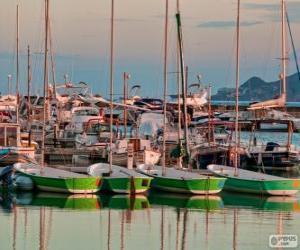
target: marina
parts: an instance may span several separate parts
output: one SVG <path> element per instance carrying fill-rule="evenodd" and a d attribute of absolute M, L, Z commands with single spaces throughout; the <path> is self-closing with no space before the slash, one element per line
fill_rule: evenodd
<path fill-rule="evenodd" d="M 279 0 L 270 7 L 275 10 L 278 32 L 273 32 L 277 59 L 278 80 L 269 83 L 254 77 L 242 84 L 244 55 L 244 33 L 251 25 L 244 21 L 244 12 L 264 7 L 234 1 L 234 12 L 230 13 L 232 33 L 232 64 L 229 68 L 234 87 L 228 85 L 216 91 L 214 84 L 203 82 L 201 74 L 190 69 L 191 47 L 190 30 L 184 2 L 167 0 L 160 4 L 161 33 L 155 33 L 155 38 L 160 34 L 161 52 L 154 57 L 161 57 L 158 74 L 159 78 L 151 87 L 159 89 L 156 94 L 150 94 L 149 84 L 137 84 L 131 81 L 132 76 L 140 77 L 138 67 L 130 73 L 119 52 L 125 50 L 127 39 L 119 40 L 121 22 L 136 23 L 135 19 L 128 22 L 120 13 L 121 2 L 109 0 L 101 24 L 108 42 L 93 48 L 93 56 L 105 47 L 105 74 L 98 68 L 106 79 L 95 85 L 84 81 L 91 76 L 86 72 L 78 82 L 64 72 L 64 82 L 58 81 L 57 72 L 61 70 L 60 57 L 54 50 L 53 43 L 59 43 L 56 39 L 58 4 L 53 0 L 44 0 L 39 9 L 41 28 L 39 36 L 42 45 L 38 53 L 28 44 L 25 51 L 20 41 L 23 37 L 21 16 L 24 6 L 17 1 L 14 11 L 14 74 L 7 75 L 7 90 L 2 86 L 0 94 L 0 209 L 1 249 L 73 249 L 257 249 L 299 247 L 300 229 L 300 94 L 298 99 L 295 82 L 300 85 L 300 76 L 294 32 L 289 15 L 288 0 Z M 289 75 L 292 61 L 288 56 L 292 48 L 296 73 Z M 206 22 L 197 28 L 212 28 Z M 97 28 L 93 33 L 97 37 L 101 32 Z M 249 97 L 253 90 L 257 98 Z M 35 56 L 40 53 L 41 60 Z"/>

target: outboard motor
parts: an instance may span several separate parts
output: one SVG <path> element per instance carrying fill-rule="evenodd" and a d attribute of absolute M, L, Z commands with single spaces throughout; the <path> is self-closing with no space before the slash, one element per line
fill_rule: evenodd
<path fill-rule="evenodd" d="M 13 180 L 12 179 L 12 175 L 14 167 L 11 165 L 9 166 L 7 166 L 3 168 L 0 172 L 0 180 L 3 188 L 7 188 L 12 185 Z"/>
<path fill-rule="evenodd" d="M 31 178 L 26 176 L 18 175 L 15 178 L 15 185 L 17 189 L 24 191 L 30 191 L 34 189 L 34 184 Z"/>

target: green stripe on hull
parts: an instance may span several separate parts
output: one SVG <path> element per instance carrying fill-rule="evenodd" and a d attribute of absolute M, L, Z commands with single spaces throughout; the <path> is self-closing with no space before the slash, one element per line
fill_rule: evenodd
<path fill-rule="evenodd" d="M 187 179 L 189 180 L 171 178 L 159 177 L 154 177 L 154 178 L 151 185 L 152 187 L 161 190 L 171 192 L 185 193 L 196 194 L 214 194 L 219 193 L 222 189 L 224 185 L 226 179 L 224 178 L 214 178 L 192 179 Z"/>
<path fill-rule="evenodd" d="M 131 194 L 136 193 L 141 193 L 145 192 L 150 188 L 151 178 L 145 177 L 147 178 L 139 177 L 135 177 L 129 178 L 123 177 L 125 178 L 117 177 L 104 177 L 103 180 L 103 185 L 101 190 L 117 193 Z"/>
<path fill-rule="evenodd" d="M 263 180 L 248 180 L 244 179 L 232 178 L 228 177 L 224 187 L 225 190 L 240 192 L 255 193 L 255 194 L 278 195 L 292 195 L 298 192 L 299 188 L 299 185 L 298 180 L 269 180 L 271 181 Z"/>
<path fill-rule="evenodd" d="M 66 193 L 95 193 L 99 191 L 101 186 L 101 179 L 98 177 L 75 178 L 53 178 L 49 177 L 41 176 L 28 175 L 24 173 L 21 173 L 31 178 L 37 188 L 43 191 L 61 192 Z"/>

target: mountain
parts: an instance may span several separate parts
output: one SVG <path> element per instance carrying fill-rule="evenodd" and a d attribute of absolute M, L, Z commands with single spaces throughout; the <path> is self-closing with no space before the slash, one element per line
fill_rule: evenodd
<path fill-rule="evenodd" d="M 261 101 L 271 99 L 279 95 L 280 93 L 280 85 L 281 85 L 279 80 L 272 82 L 266 82 L 258 77 L 252 77 L 244 83 L 239 87 L 239 97 L 240 101 Z M 300 82 L 297 73 L 287 77 L 287 101 L 292 102 L 300 102 Z M 220 88 L 216 94 L 212 96 L 212 100 L 221 101 L 231 101 L 235 100 L 235 88 L 228 88 Z"/>

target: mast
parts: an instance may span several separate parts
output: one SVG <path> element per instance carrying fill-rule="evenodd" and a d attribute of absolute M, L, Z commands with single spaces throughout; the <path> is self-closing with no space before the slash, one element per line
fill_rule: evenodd
<path fill-rule="evenodd" d="M 234 175 L 238 175 L 237 168 L 238 168 L 239 158 L 238 149 L 240 144 L 239 141 L 240 140 L 239 135 L 239 91 L 239 73 L 240 67 L 239 69 L 240 57 L 240 0 L 238 0 L 237 5 L 237 20 L 236 33 L 237 31 L 236 40 L 236 102 L 235 104 L 236 108 L 235 127 L 235 146 L 234 169 L 235 167 Z"/>
<path fill-rule="evenodd" d="M 43 93 L 44 97 L 43 114 L 43 121 L 42 140 L 42 146 L 41 150 L 42 150 L 41 161 L 41 165 L 43 168 L 44 163 L 45 143 L 45 134 L 46 120 L 47 108 L 48 88 L 48 35 L 49 27 L 48 29 L 49 19 L 49 1 L 51 0 L 45 0 L 45 36 L 44 59 L 44 86 Z"/>
<path fill-rule="evenodd" d="M 52 75 L 53 89 L 53 93 L 55 100 L 56 98 L 56 76 L 55 65 L 53 49 L 52 38 L 52 31 L 51 26 L 52 28 L 50 21 L 49 24 L 49 39 L 50 53 L 51 67 Z"/>
<path fill-rule="evenodd" d="M 282 18 L 281 22 L 281 26 L 282 37 L 281 35 L 282 42 L 281 40 L 282 46 L 282 95 L 286 102 L 286 59 L 287 61 L 286 52 L 286 40 L 285 35 L 286 37 L 285 26 L 285 4 L 284 0 L 281 0 L 281 14 Z"/>
<path fill-rule="evenodd" d="M 181 20 L 180 15 L 180 11 L 178 10 L 177 14 L 176 12 L 177 27 L 178 35 L 178 39 L 180 55 L 180 61 L 181 81 L 182 98 L 183 102 L 183 108 L 184 128 L 185 147 L 186 153 L 188 158 L 190 154 L 188 136 L 187 115 L 186 96 L 186 90 L 185 83 L 186 85 L 185 71 L 184 73 L 185 68 L 184 63 L 183 48 L 182 33 Z"/>
<path fill-rule="evenodd" d="M 208 96 L 208 140 L 209 146 L 211 145 L 213 132 L 212 127 L 212 123 L 211 125 L 212 119 L 211 121 L 212 116 L 211 103 L 211 85 L 209 85 L 208 90 L 209 91 Z"/>
<path fill-rule="evenodd" d="M 186 94 L 185 99 L 188 94 L 187 89 L 188 91 L 188 85 L 187 87 L 188 84 L 189 70 L 188 66 L 185 66 L 185 92 Z"/>
<path fill-rule="evenodd" d="M 109 162 L 110 172 L 112 172 L 112 145 L 113 127 L 113 104 L 114 78 L 113 74 L 114 66 L 114 22 L 114 0 L 111 0 L 111 23 L 110 50 L 110 135 L 109 154 Z"/>
<path fill-rule="evenodd" d="M 288 57 L 286 53 L 286 43 L 285 18 L 286 14 L 285 7 L 285 1 L 281 0 L 281 59 L 281 69 L 280 78 L 279 76 L 281 83 L 281 90 L 280 97 L 275 99 L 268 100 L 260 102 L 250 105 L 250 108 L 247 109 L 251 110 L 262 109 L 278 107 L 285 107 L 286 105 L 286 62 L 288 59 Z"/>
<path fill-rule="evenodd" d="M 128 100 L 128 80 L 130 77 L 130 75 L 126 72 L 124 72 L 123 75 L 123 80 L 124 84 L 123 89 L 123 100 L 124 98 L 123 104 L 125 105 L 126 103 L 127 98 Z M 127 138 L 127 109 L 124 105 L 123 121 L 124 127 L 124 138 Z"/>
<path fill-rule="evenodd" d="M 165 23 L 164 42 L 164 88 L 164 99 L 163 118 L 163 147 L 162 151 L 163 155 L 163 169 L 162 174 L 165 175 L 166 171 L 165 161 L 166 157 L 165 155 L 166 153 L 166 124 L 167 100 L 166 101 L 167 95 L 167 79 L 168 81 L 167 74 L 167 63 L 168 37 L 168 16 L 169 2 L 170 1 L 166 0 L 165 5 Z"/>
<path fill-rule="evenodd" d="M 178 140 L 178 144 L 180 148 L 182 147 L 181 136 L 181 95 L 180 80 L 180 76 L 179 71 L 180 73 L 180 55 L 179 44 L 177 41 L 177 85 L 178 103 Z M 179 157 L 177 163 L 178 167 L 181 168 L 182 166 L 182 157 Z M 180 0 L 177 0 L 176 5 L 176 9 L 178 13 L 180 8 L 179 1 Z"/>
<path fill-rule="evenodd" d="M 16 24 L 17 28 L 16 35 L 16 96 L 17 100 L 16 113 L 16 122 L 19 123 L 19 106 L 20 102 L 19 85 L 19 5 L 17 5 L 16 10 Z"/>
<path fill-rule="evenodd" d="M 31 92 L 31 81 L 32 77 L 31 72 L 31 60 L 30 47 L 28 44 L 27 51 L 27 99 L 27 107 L 28 117 L 28 121 L 30 121 L 31 113 L 31 102 L 30 98 Z"/>
<path fill-rule="evenodd" d="M 7 76 L 8 92 L 8 95 L 11 95 L 11 82 L 12 76 L 13 75 L 9 74 Z"/>

